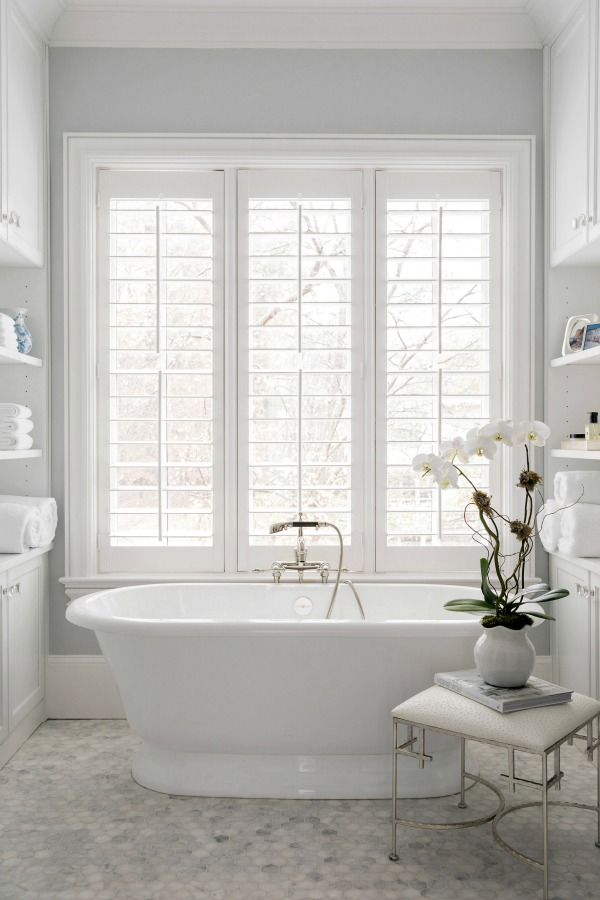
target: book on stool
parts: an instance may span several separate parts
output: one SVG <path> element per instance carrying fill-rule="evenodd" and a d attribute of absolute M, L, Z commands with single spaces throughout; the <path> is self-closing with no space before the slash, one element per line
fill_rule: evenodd
<path fill-rule="evenodd" d="M 475 669 L 450 672 L 436 673 L 434 677 L 434 683 L 449 690 L 462 695 L 502 713 L 507 713 L 525 709 L 566 703 L 572 699 L 572 691 L 563 687 L 532 676 L 522 688 L 497 687 L 486 683 Z"/>

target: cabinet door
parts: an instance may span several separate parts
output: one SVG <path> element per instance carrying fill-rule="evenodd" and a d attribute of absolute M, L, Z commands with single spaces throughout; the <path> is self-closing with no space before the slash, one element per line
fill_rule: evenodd
<path fill-rule="evenodd" d="M 44 697 L 44 644 L 42 569 L 38 559 L 31 564 L 9 573 L 7 601 L 8 605 L 7 624 L 8 646 L 8 693 L 9 727 L 10 732 Z"/>
<path fill-rule="evenodd" d="M 592 573 L 590 577 L 590 586 L 592 593 L 592 609 L 593 619 L 592 626 L 591 659 L 592 696 L 600 701 L 600 576 Z"/>
<path fill-rule="evenodd" d="M 8 736 L 8 659 L 7 628 L 7 576 L 0 574 L 0 743 Z"/>
<path fill-rule="evenodd" d="M 552 587 L 565 588 L 569 591 L 569 596 L 553 603 L 551 613 L 557 619 L 553 624 L 554 676 L 555 680 L 564 687 L 588 696 L 593 693 L 592 665 L 593 625 L 593 605 L 592 592 L 589 586 L 589 573 L 585 570 L 555 558 L 553 565 Z"/>
<path fill-rule="evenodd" d="M 7 215 L 8 242 L 29 262 L 41 266 L 43 261 L 44 105 L 45 47 L 30 30 L 14 0 L 7 0 L 6 17 L 6 145 L 5 165 L 7 182 L 5 203 L 1 212 Z"/>
<path fill-rule="evenodd" d="M 551 265 L 559 262 L 587 243 L 589 134 L 588 127 L 590 88 L 590 21 L 589 0 L 584 0 L 552 46 L 550 52 L 550 223 Z"/>

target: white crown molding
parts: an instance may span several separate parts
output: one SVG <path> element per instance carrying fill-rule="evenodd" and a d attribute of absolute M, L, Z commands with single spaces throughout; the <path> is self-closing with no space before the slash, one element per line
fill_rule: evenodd
<path fill-rule="evenodd" d="M 528 0 L 527 11 L 535 24 L 543 44 L 551 44 L 582 0 Z"/>
<path fill-rule="evenodd" d="M 361 0 L 172 0 L 16 0 L 41 39 L 55 46 L 141 47 L 371 49 L 517 49 L 538 48 L 554 39 L 580 0 L 458 0 Z"/>
<path fill-rule="evenodd" d="M 23 13 L 23 14 L 43 42 L 48 43 L 50 39 L 54 26 L 60 15 L 65 11 L 66 5 L 66 0 L 15 0 Z"/>
<path fill-rule="evenodd" d="M 137 5 L 124 8 L 113 6 L 75 8 L 69 3 L 56 22 L 51 38 L 51 46 L 235 48 L 390 49 L 517 49 L 540 48 L 541 42 L 533 21 L 523 8 L 483 9 L 448 7 L 427 10 L 411 8 L 385 9 L 357 8 L 281 9 L 230 9 L 226 11 L 178 5 L 165 10 L 163 1 L 160 6 L 151 2 L 143 9 Z"/>

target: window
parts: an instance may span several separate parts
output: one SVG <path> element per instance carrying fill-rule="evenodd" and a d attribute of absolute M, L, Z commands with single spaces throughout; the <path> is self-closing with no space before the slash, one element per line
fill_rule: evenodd
<path fill-rule="evenodd" d="M 380 350 L 386 366 L 379 385 L 381 415 L 379 472 L 382 478 L 379 530 L 387 539 L 379 541 L 384 568 L 415 569 L 415 553 L 435 546 L 450 569 L 452 559 L 463 558 L 466 567 L 475 550 L 472 535 L 463 517 L 470 489 L 441 490 L 411 468 L 415 454 L 437 452 L 438 445 L 502 415 L 499 376 L 502 355 L 501 234 L 500 207 L 501 183 L 498 173 L 378 173 Z M 497 489 L 501 483 L 501 465 L 494 464 L 495 485 L 490 485 L 490 468 L 485 462 L 468 464 L 464 470 L 481 489 Z"/>
<path fill-rule="evenodd" d="M 217 411 L 222 403 L 222 371 L 214 362 L 221 337 L 222 269 L 222 174 L 103 172 L 99 179 L 99 281 L 98 352 L 99 402 L 99 537 L 100 565 L 102 571 L 137 571 L 148 565 L 148 547 L 152 550 L 153 568 L 166 571 L 175 566 L 222 568 L 222 524 L 215 500 L 222 492 L 222 439 Z"/>
<path fill-rule="evenodd" d="M 530 139 L 280 139 L 69 136 L 68 141 L 68 510 L 68 579 L 111 573 L 235 576 L 292 556 L 293 532 L 269 535 L 269 525 L 302 514 L 335 523 L 344 533 L 345 563 L 353 572 L 428 573 L 475 572 L 479 553 L 462 519 L 464 494 L 431 487 L 412 471 L 412 457 L 493 417 L 530 418 L 531 200 L 528 187 L 532 150 Z M 508 500 L 518 475 L 496 458 L 492 467 L 470 465 L 477 482 Z M 333 531 L 307 532 L 309 556 L 335 563 L 338 551 Z"/>
<path fill-rule="evenodd" d="M 342 531 L 347 557 L 354 567 L 361 568 L 362 501 L 361 440 L 361 362 L 364 356 L 362 320 L 363 312 L 361 172 L 256 171 L 239 173 L 239 307 L 240 373 L 239 408 L 248 410 L 240 415 L 239 449 L 240 471 L 239 561 L 241 570 L 273 563 L 274 546 L 294 544 L 296 535 L 269 536 L 269 525 L 299 516 L 331 522 Z M 335 560 L 339 543 L 332 529 L 310 534 L 310 544 L 318 549 L 319 558 Z"/>

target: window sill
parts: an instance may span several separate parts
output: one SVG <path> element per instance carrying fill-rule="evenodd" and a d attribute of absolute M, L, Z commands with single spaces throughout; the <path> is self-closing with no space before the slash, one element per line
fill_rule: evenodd
<path fill-rule="evenodd" d="M 96 591 L 142 584 L 173 583 L 273 583 L 269 572 L 255 573 L 220 573 L 183 574 L 179 573 L 160 575 L 134 574 L 130 573 L 124 574 L 117 573 L 86 576 L 67 576 L 60 579 L 70 599 Z M 344 573 L 344 577 L 349 577 L 355 583 L 378 583 L 385 584 L 428 583 L 439 584 L 476 585 L 480 584 L 480 574 L 474 571 L 463 572 L 441 572 L 363 573 Z M 293 578 L 290 574 L 284 583 L 295 583 Z M 329 584 L 333 586 L 335 575 L 331 574 Z M 305 583 L 321 584 L 317 580 Z"/>

